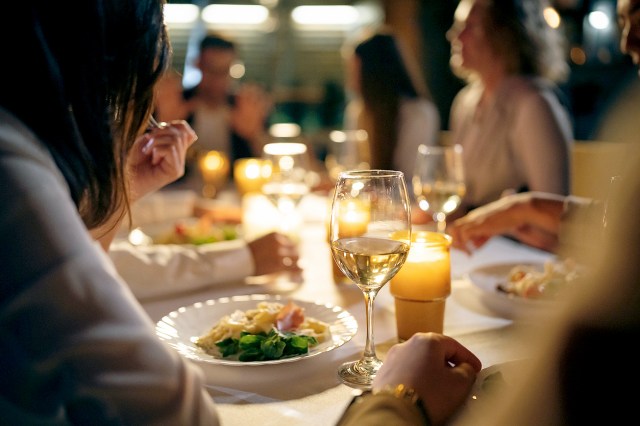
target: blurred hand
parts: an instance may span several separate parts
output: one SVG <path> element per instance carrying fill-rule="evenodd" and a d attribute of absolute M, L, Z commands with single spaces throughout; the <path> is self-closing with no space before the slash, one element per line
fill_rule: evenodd
<path fill-rule="evenodd" d="M 256 239 L 248 243 L 250 249 L 255 263 L 255 274 L 256 276 L 282 272 L 297 273 L 301 273 L 301 269 L 297 264 L 299 257 L 297 246 L 290 238 L 283 234 L 272 232 Z"/>
<path fill-rule="evenodd" d="M 139 137 L 130 151 L 127 161 L 127 170 L 129 174 L 130 196 L 132 202 L 145 195 L 161 188 L 184 175 L 186 151 L 197 139 L 196 134 L 187 122 L 182 120 L 176 120 L 169 123 L 163 123 L 160 128 L 154 128 L 149 132 Z"/>
<path fill-rule="evenodd" d="M 156 84 L 154 90 L 155 99 L 154 108 L 154 116 L 160 121 L 166 121 L 186 119 L 193 111 L 194 106 L 192 101 L 183 99 L 183 94 L 182 79 L 181 75 L 176 72 L 171 70 L 166 73 Z"/>
<path fill-rule="evenodd" d="M 433 425 L 443 425 L 463 405 L 471 389 L 477 374 L 482 368 L 481 362 L 476 356 L 454 339 L 440 334 L 432 333 L 417 333 L 405 342 L 395 345 L 390 349 L 384 362 L 373 382 L 373 391 L 389 385 L 393 387 L 403 384 L 416 390 L 423 402 Z"/>
<path fill-rule="evenodd" d="M 497 235 L 509 235 L 530 246 L 548 251 L 556 250 L 558 243 L 558 236 L 563 209 L 564 197 L 559 195 L 536 192 L 529 192 L 510 195 L 472 211 L 465 216 L 449 224 L 446 231 L 453 237 L 452 246 L 468 253 L 474 249 L 482 246 L 491 238 Z"/>

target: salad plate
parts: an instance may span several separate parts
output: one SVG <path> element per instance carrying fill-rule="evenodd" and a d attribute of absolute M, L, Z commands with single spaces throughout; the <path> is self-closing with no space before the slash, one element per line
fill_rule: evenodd
<path fill-rule="evenodd" d="M 182 307 L 164 316 L 156 325 L 156 334 L 161 340 L 165 341 L 179 353 L 190 360 L 216 365 L 239 366 L 253 366 L 278 364 L 292 362 L 316 356 L 338 348 L 350 340 L 357 331 L 357 321 L 353 315 L 339 306 L 298 300 L 279 295 L 254 294 L 220 298 L 213 300 L 209 300 Z M 195 343 L 198 338 L 206 334 L 221 318 L 238 310 L 245 311 L 255 308 L 258 303 L 263 301 L 270 302 L 278 302 L 284 305 L 291 301 L 304 310 L 305 316 L 327 323 L 330 327 L 331 339 L 309 348 L 309 353 L 273 360 L 244 362 L 216 357 L 208 354 Z"/>
<path fill-rule="evenodd" d="M 487 308 L 494 313 L 504 318 L 511 319 L 523 319 L 542 314 L 554 306 L 554 300 L 529 298 L 507 293 L 498 289 L 508 282 L 510 272 L 517 267 L 533 268 L 535 270 L 540 271 L 544 271 L 544 263 L 521 263 L 513 262 L 487 265 L 475 268 L 467 272 L 466 277 L 471 283 L 473 288 L 479 296 L 480 302 Z"/>
<path fill-rule="evenodd" d="M 211 222 L 205 218 L 189 217 L 171 220 L 139 226 L 131 230 L 126 237 L 129 242 L 134 245 L 172 244 L 195 245 L 207 244 L 237 239 L 241 237 L 240 229 L 240 225 L 215 222 Z"/>

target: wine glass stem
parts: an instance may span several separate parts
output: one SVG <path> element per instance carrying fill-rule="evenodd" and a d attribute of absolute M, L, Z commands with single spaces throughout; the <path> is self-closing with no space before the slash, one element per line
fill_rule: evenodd
<path fill-rule="evenodd" d="M 373 335 L 373 314 L 374 300 L 377 294 L 378 290 L 368 290 L 363 292 L 365 300 L 365 312 L 367 325 L 366 330 L 366 342 L 364 351 L 363 356 L 364 359 L 377 359 L 375 349 L 375 345 Z"/>

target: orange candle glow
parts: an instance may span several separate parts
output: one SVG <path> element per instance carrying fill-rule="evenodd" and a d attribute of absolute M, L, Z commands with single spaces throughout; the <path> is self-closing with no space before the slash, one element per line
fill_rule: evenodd
<path fill-rule="evenodd" d="M 435 232 L 419 231 L 413 233 L 411 247 L 406 262 L 390 283 L 390 291 L 395 299 L 397 328 L 399 340 L 406 340 L 417 331 L 428 332 L 426 331 L 443 332 L 445 299 L 451 294 L 451 282 L 450 251 L 451 237 L 445 234 Z"/>

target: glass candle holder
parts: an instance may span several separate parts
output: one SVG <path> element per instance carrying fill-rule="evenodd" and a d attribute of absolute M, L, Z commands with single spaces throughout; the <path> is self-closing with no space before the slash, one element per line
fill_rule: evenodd
<path fill-rule="evenodd" d="M 417 332 L 443 332 L 445 304 L 447 298 L 451 292 L 451 274 L 450 251 L 451 239 L 449 235 L 437 232 L 423 231 L 413 231 L 412 236 L 412 244 L 406 262 L 390 283 L 390 291 L 395 300 L 395 305 L 398 339 L 403 341 L 408 339 Z"/>
<path fill-rule="evenodd" d="M 229 160 L 227 155 L 220 151 L 213 150 L 203 153 L 198 159 L 198 165 L 203 181 L 202 193 L 205 198 L 215 198 L 218 193 L 225 185 L 228 179 L 229 171 Z"/>
<path fill-rule="evenodd" d="M 235 185 L 238 192 L 241 196 L 250 193 L 260 193 L 263 185 L 266 183 L 271 175 L 271 164 L 263 159 L 259 158 L 242 158 L 235 161 L 233 172 Z"/>

